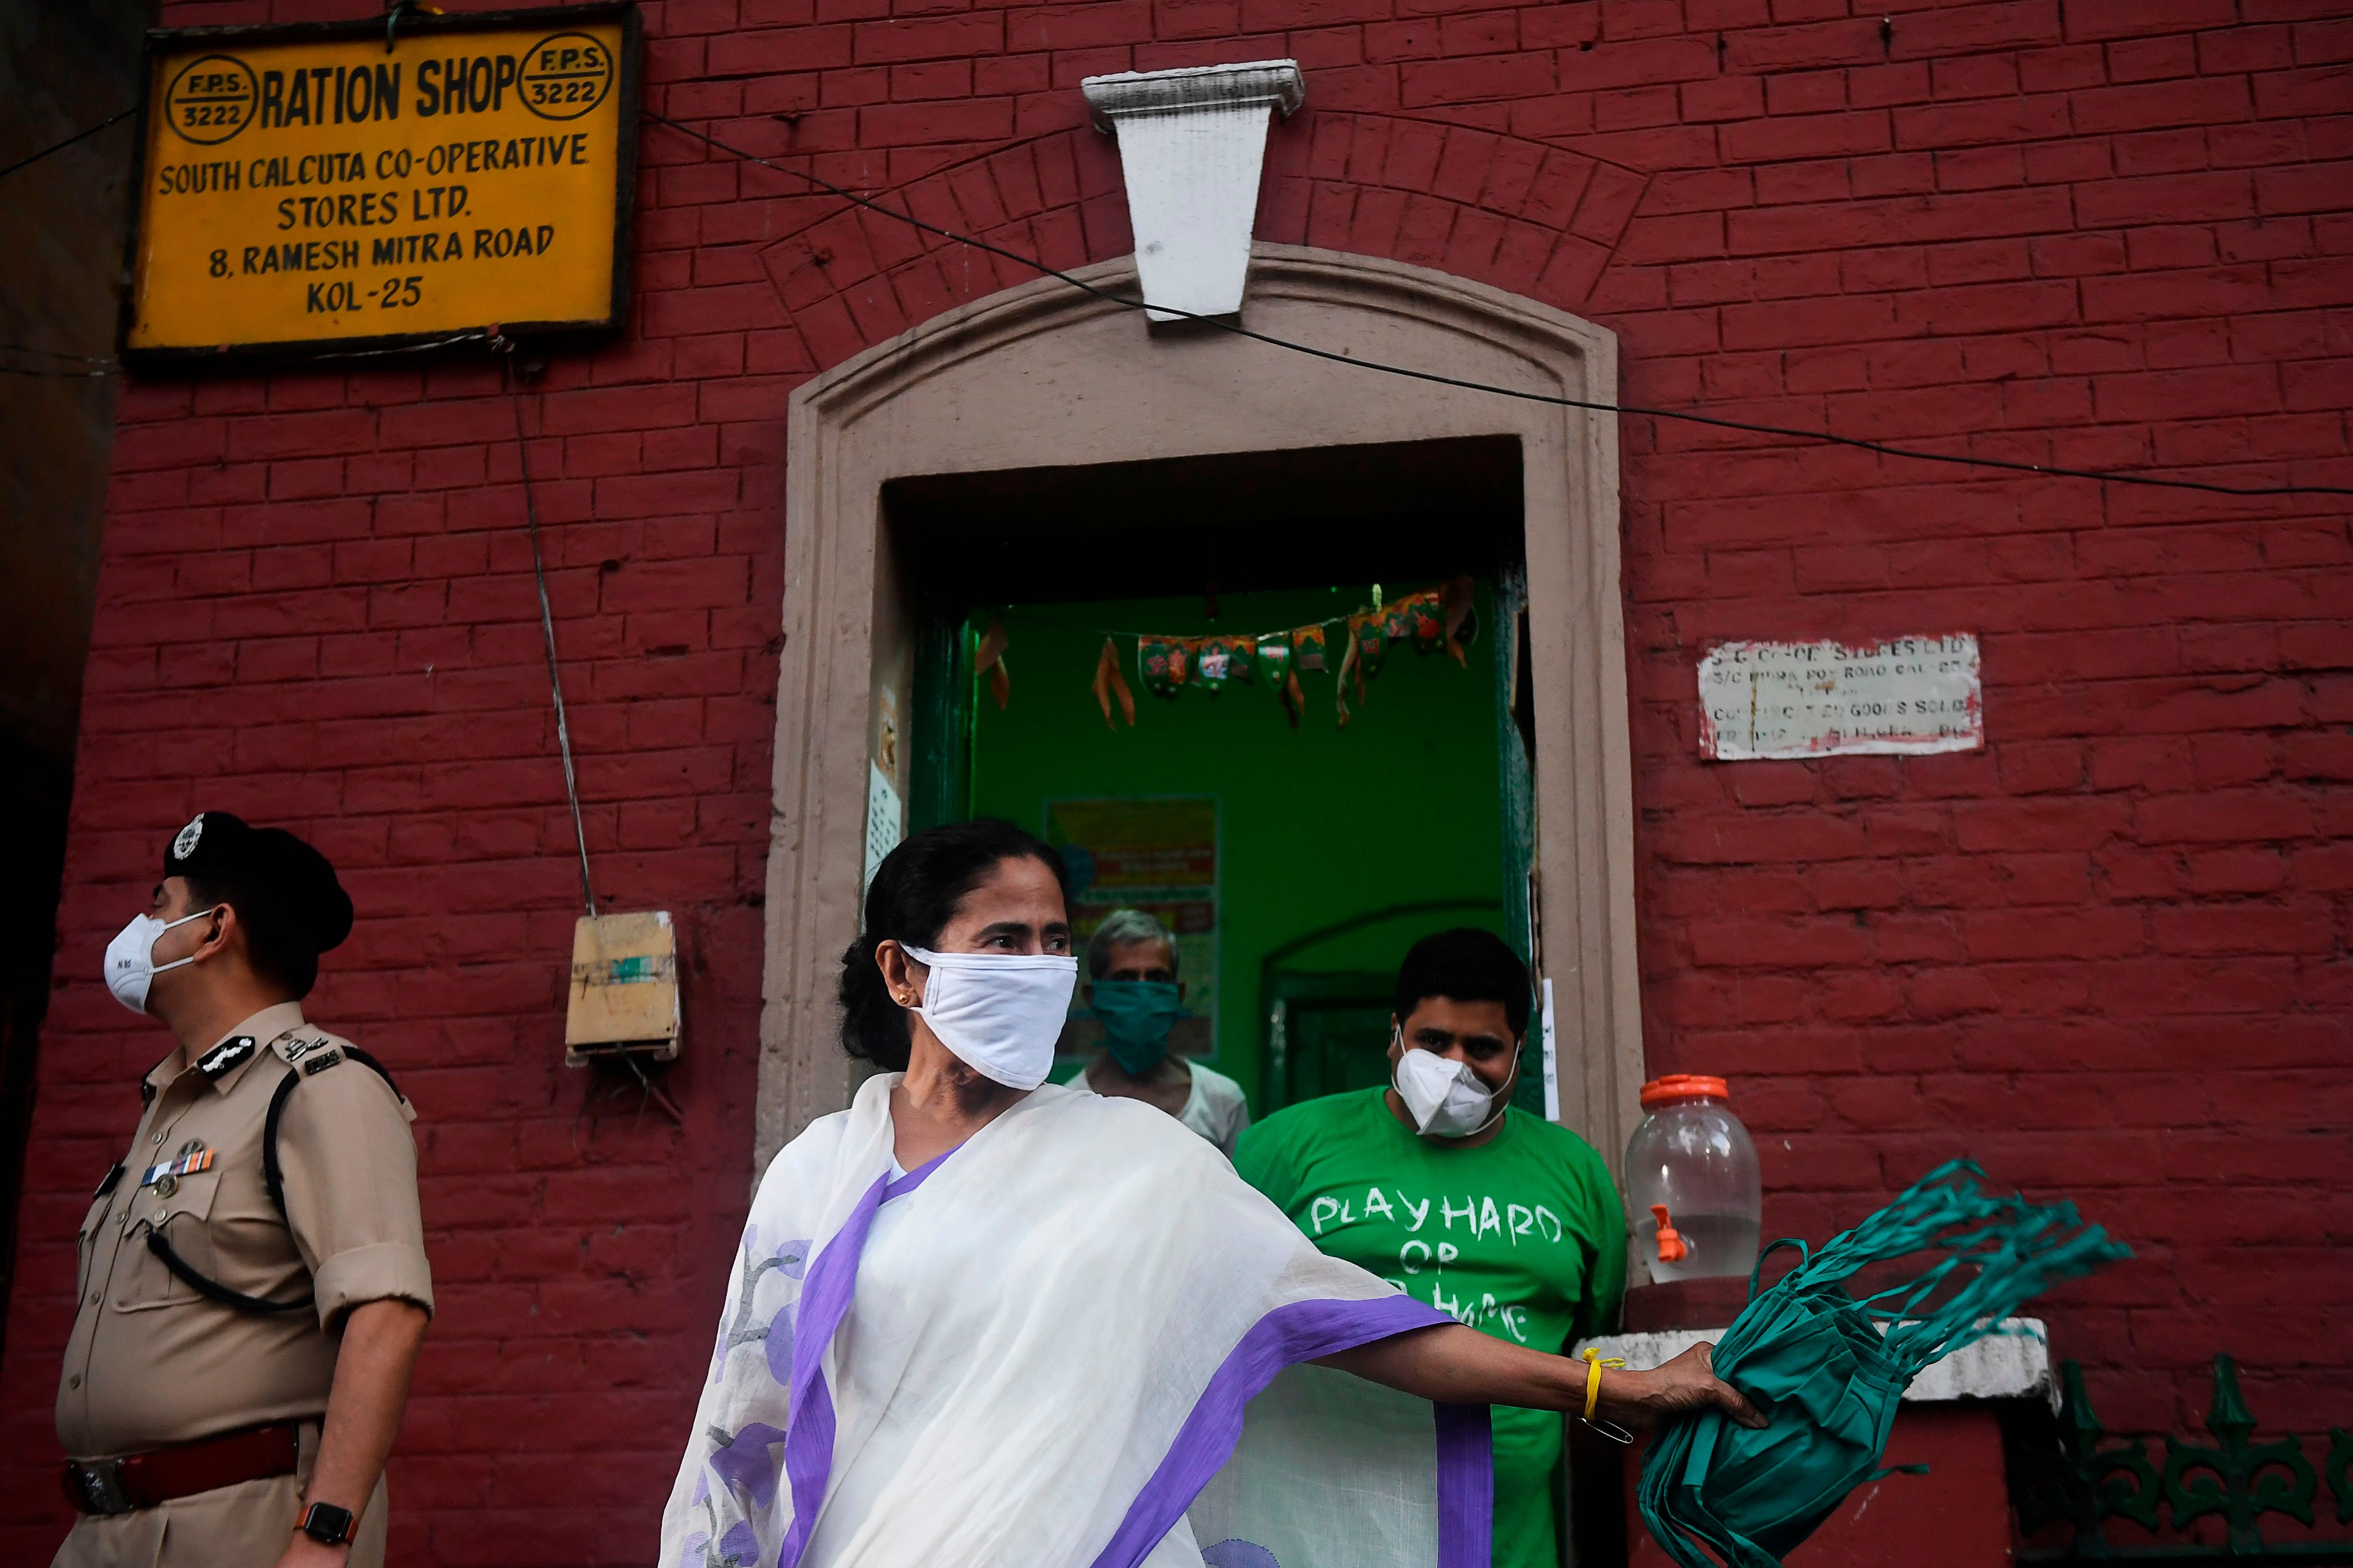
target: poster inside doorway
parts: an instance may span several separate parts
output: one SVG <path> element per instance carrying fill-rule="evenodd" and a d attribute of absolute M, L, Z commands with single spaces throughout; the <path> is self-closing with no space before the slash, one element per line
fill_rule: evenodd
<path fill-rule="evenodd" d="M 1046 803 L 1045 838 L 1063 858 L 1071 877 L 1074 945 L 1081 953 L 1098 924 L 1115 909 L 1135 907 L 1155 917 L 1176 935 L 1185 1012 L 1171 1032 L 1171 1050 L 1190 1057 L 1214 1058 L 1217 1049 L 1218 956 L 1219 802 L 1213 796 L 1059 800 Z M 1083 969 L 1081 991 L 1074 995 L 1071 1017 L 1058 1046 L 1058 1055 L 1079 1056 L 1100 1046 L 1103 1030 L 1085 1011 Z"/>

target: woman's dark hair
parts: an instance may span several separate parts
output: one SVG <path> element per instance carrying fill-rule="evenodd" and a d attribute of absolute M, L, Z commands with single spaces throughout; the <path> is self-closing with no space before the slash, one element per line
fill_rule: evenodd
<path fill-rule="evenodd" d="M 1068 872 L 1059 855 L 1039 838 L 1008 821 L 980 819 L 924 829 L 906 838 L 882 860 L 866 894 L 861 933 L 844 953 L 839 992 L 842 1013 L 840 1041 L 849 1056 L 871 1061 L 884 1070 L 904 1070 L 909 1064 L 913 1028 L 910 1014 L 892 1000 L 874 955 L 884 939 L 931 949 L 965 899 L 1003 860 L 1035 858 L 1051 870 L 1068 903 Z"/>
<path fill-rule="evenodd" d="M 298 999 L 307 996 L 316 984 L 320 955 L 301 936 L 297 926 L 269 900 L 242 884 L 191 877 L 187 879 L 192 909 L 227 904 L 234 910 L 246 932 L 248 957 L 256 973 L 264 981 L 283 989 Z"/>

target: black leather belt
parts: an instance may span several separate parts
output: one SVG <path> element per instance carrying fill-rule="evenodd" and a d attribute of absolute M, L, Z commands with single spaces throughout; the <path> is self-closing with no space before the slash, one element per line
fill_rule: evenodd
<path fill-rule="evenodd" d="M 300 1460 L 300 1424 L 286 1421 L 142 1453 L 106 1459 L 65 1461 L 62 1479 L 67 1499 L 79 1512 L 93 1515 L 122 1514 L 227 1486 L 296 1473 Z"/>

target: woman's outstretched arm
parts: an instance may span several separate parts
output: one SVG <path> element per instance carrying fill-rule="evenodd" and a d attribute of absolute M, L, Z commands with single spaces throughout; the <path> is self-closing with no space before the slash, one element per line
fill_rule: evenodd
<path fill-rule="evenodd" d="M 1496 1405 L 1583 1413 L 1588 1369 L 1585 1363 L 1505 1342 L 1457 1323 L 1410 1331 L 1319 1359 L 1316 1364 L 1335 1367 L 1433 1402 Z M 1652 1371 L 1603 1368 L 1595 1415 L 1630 1427 L 1644 1428 L 1667 1416 L 1709 1407 L 1719 1408 L 1744 1426 L 1762 1427 L 1767 1420 L 1739 1392 L 1712 1374 L 1711 1345 L 1703 1342 Z"/>

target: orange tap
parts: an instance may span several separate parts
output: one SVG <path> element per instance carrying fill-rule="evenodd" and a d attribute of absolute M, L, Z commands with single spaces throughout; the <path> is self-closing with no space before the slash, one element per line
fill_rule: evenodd
<path fill-rule="evenodd" d="M 1672 1226 L 1668 1208 L 1665 1205 L 1655 1204 L 1649 1205 L 1657 1226 L 1656 1237 L 1658 1259 L 1662 1262 L 1678 1262 L 1687 1256 L 1688 1247 L 1681 1236 Z"/>

